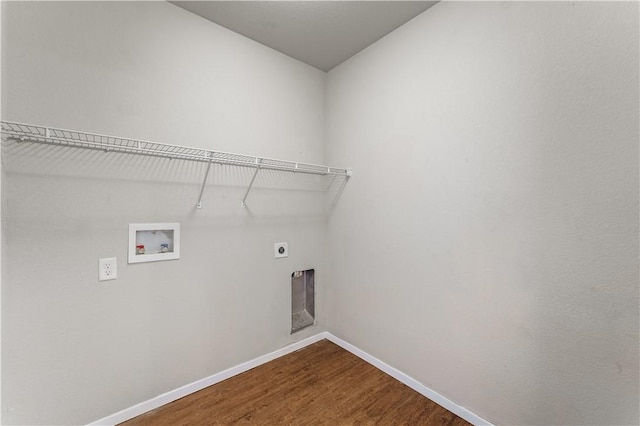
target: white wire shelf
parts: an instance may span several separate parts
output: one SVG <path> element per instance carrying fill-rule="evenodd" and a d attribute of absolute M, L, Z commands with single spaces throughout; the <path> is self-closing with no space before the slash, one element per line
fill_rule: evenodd
<path fill-rule="evenodd" d="M 4 136 L 15 141 L 97 150 L 185 160 L 208 163 L 197 206 L 201 207 L 202 198 L 211 163 L 218 164 L 254 168 L 254 174 L 241 203 L 243 207 L 259 170 L 271 170 L 336 177 L 344 177 L 347 181 L 351 175 L 350 169 L 246 155 L 155 142 L 62 129 L 38 125 L 1 121 L 1 131 Z"/>

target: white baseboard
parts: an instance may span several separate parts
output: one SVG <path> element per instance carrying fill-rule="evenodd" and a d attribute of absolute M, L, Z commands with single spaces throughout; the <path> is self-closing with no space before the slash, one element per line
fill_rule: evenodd
<path fill-rule="evenodd" d="M 152 410 L 227 379 L 247 371 L 258 366 L 298 350 L 321 340 L 329 338 L 329 333 L 323 332 L 280 349 L 212 375 L 168 392 L 93 422 L 89 424 L 90 426 L 97 425 L 109 426 L 118 424 L 131 419 Z"/>
<path fill-rule="evenodd" d="M 490 423 L 466 409 L 420 383 L 416 380 L 330 333 L 325 331 L 275 351 L 189 384 L 163 394 L 93 422 L 88 426 L 107 425 L 116 425 L 181 398 L 280 357 L 288 354 L 324 339 L 329 340 L 393 377 L 429 399 L 462 418 L 475 425 L 485 425 L 492 426 Z"/>
<path fill-rule="evenodd" d="M 417 381 L 411 377 L 345 341 L 327 332 L 327 339 L 379 369 L 432 401 L 474 425 L 481 425 L 492 426 L 492 424 L 484 419 Z"/>

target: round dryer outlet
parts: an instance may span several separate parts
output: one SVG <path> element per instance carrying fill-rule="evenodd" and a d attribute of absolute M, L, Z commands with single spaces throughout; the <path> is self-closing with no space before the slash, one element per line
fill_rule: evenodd
<path fill-rule="evenodd" d="M 275 258 L 281 258 L 288 257 L 288 243 L 286 242 L 282 242 L 280 243 L 275 243 L 274 248 L 274 252 Z"/>

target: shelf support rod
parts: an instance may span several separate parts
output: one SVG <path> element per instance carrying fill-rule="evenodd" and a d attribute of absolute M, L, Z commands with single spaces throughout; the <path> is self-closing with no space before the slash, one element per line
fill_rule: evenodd
<path fill-rule="evenodd" d="M 202 207 L 202 199 L 207 180 L 210 170 L 212 162 L 208 152 L 207 155 L 209 158 L 206 171 L 205 174 L 201 188 L 198 201 L 196 207 L 199 209 L 203 208 Z"/>
<path fill-rule="evenodd" d="M 256 168 L 253 175 L 249 185 L 241 202 L 241 206 L 242 208 L 246 208 L 246 200 L 251 189 L 253 185 L 260 168 L 261 159 L 260 158 L 256 158 L 255 163 L 256 161 Z"/>

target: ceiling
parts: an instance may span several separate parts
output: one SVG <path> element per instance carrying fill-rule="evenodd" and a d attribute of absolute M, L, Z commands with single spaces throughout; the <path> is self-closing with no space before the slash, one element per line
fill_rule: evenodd
<path fill-rule="evenodd" d="M 206 19 L 319 69 L 324 71 L 328 71 L 434 5 L 438 1 L 170 1 L 174 4 Z"/>

